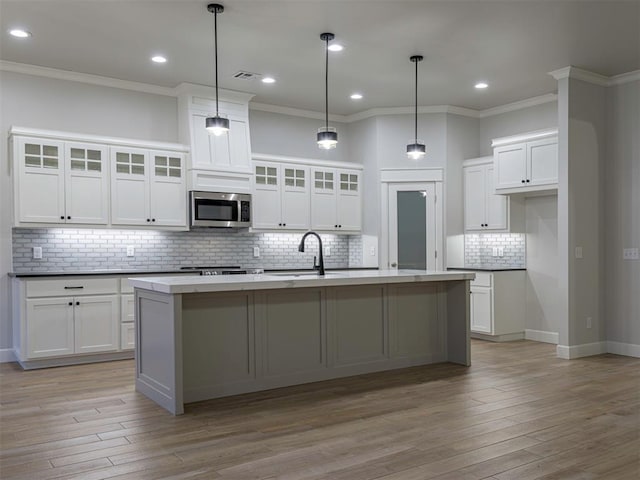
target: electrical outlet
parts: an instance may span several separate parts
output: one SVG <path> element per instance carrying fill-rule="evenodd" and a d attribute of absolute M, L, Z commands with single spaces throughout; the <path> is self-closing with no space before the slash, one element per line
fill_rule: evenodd
<path fill-rule="evenodd" d="M 253 257 L 255 258 L 259 258 L 260 256 L 260 248 L 256 246 L 257 247 L 253 247 Z"/>
<path fill-rule="evenodd" d="M 626 260 L 636 260 L 640 259 L 639 254 L 639 249 L 637 248 L 624 248 L 623 251 L 623 259 Z"/>
<path fill-rule="evenodd" d="M 42 247 L 33 247 L 33 259 L 42 259 Z"/>
<path fill-rule="evenodd" d="M 369 251 L 370 256 L 374 256 L 376 255 L 375 250 L 375 246 L 371 246 L 370 249 L 370 253 Z"/>
<path fill-rule="evenodd" d="M 325 250 L 325 255 L 328 256 L 326 257 L 331 256 L 331 248 L 330 246 L 326 246 L 324 250 Z"/>
<path fill-rule="evenodd" d="M 504 257 L 504 247 L 498 247 L 498 256 L 500 257 Z"/>
<path fill-rule="evenodd" d="M 493 257 L 497 257 L 498 255 L 498 247 L 493 247 L 492 250 L 492 255 Z"/>
<path fill-rule="evenodd" d="M 126 256 L 129 257 L 134 257 L 135 255 L 135 247 L 133 246 L 127 246 L 126 249 Z"/>
<path fill-rule="evenodd" d="M 582 259 L 583 257 L 583 248 L 580 246 L 576 246 L 575 249 L 575 258 L 578 259 Z"/>
<path fill-rule="evenodd" d="M 586 328 L 590 329 L 591 327 L 592 329 L 592 317 L 586 317 Z"/>

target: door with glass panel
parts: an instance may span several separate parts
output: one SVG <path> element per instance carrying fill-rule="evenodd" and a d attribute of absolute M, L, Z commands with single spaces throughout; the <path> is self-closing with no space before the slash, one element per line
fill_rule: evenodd
<path fill-rule="evenodd" d="M 389 184 L 388 216 L 389 220 L 389 250 L 388 254 L 389 268 L 394 269 L 406 269 L 433 270 L 437 269 L 436 248 L 437 229 L 436 224 L 436 206 L 435 187 L 433 183 L 427 182 L 423 183 L 393 183 Z"/>

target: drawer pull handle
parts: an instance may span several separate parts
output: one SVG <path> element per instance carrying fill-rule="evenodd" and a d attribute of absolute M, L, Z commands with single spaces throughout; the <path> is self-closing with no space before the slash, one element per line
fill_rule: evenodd
<path fill-rule="evenodd" d="M 85 287 L 83 286 L 65 286 L 64 289 L 82 289 Z"/>

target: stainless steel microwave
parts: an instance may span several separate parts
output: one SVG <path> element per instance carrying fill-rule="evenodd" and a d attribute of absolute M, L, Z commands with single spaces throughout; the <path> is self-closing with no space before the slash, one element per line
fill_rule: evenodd
<path fill-rule="evenodd" d="M 251 226 L 251 194 L 240 194 L 194 191 L 190 191 L 190 227 L 209 227 L 246 228 Z"/>

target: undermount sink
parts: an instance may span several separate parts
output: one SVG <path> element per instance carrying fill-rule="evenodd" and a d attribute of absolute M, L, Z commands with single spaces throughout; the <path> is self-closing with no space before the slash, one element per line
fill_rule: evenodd
<path fill-rule="evenodd" d="M 344 275 L 337 272 L 328 272 L 323 276 L 319 275 L 316 271 L 310 272 L 312 271 L 306 271 L 302 272 L 277 272 L 267 273 L 266 275 L 282 277 L 314 277 L 323 278 Z"/>

